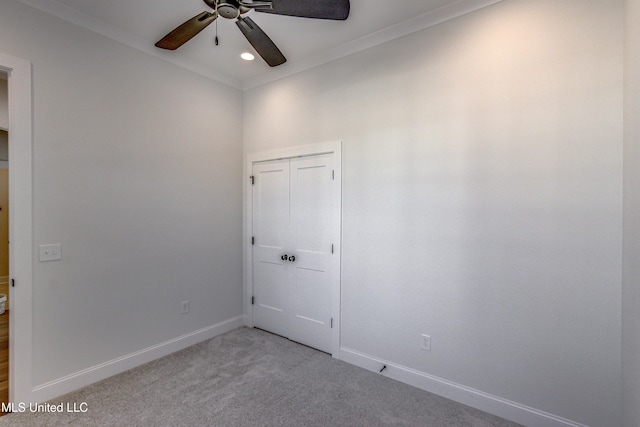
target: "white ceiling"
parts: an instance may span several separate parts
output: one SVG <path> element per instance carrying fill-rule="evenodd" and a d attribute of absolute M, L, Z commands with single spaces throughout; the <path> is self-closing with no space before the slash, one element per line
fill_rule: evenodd
<path fill-rule="evenodd" d="M 254 87 L 388 41 L 501 1 L 493 0 L 351 0 L 351 12 L 347 21 L 331 21 L 300 18 L 252 12 L 248 14 L 278 46 L 288 61 L 279 67 L 271 68 L 258 57 L 252 62 L 243 61 L 239 56 L 244 51 L 254 51 L 232 20 L 218 18 L 219 47 L 213 43 L 216 27 L 215 22 L 194 38 L 176 51 L 167 51 L 154 47 L 155 42 L 180 24 L 210 8 L 201 0 L 19 0 L 24 3 L 111 38 L 237 88 L 244 89 Z"/>

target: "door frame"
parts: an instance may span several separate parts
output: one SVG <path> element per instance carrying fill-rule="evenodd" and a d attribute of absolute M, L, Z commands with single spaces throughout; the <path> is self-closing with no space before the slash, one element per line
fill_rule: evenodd
<path fill-rule="evenodd" d="M 19 58 L 0 53 L 0 70 L 8 73 L 9 153 L 9 210 L 10 218 L 9 231 L 10 283 L 9 290 L 11 305 L 9 312 L 10 319 L 9 342 L 9 398 L 11 402 L 31 402 L 32 392 L 32 348 L 33 322 L 32 295 L 33 273 L 33 214 L 32 149 L 33 142 L 32 107 L 32 71 L 30 62 Z M 15 287 L 10 285 L 15 281 Z"/>
<path fill-rule="evenodd" d="M 245 326 L 253 327 L 253 317 L 251 299 L 253 294 L 252 253 L 252 246 L 251 241 L 253 234 L 253 200 L 251 188 L 251 177 L 254 163 L 272 160 L 277 160 L 326 154 L 333 154 L 335 177 L 338 189 L 334 202 L 335 210 L 333 214 L 338 216 L 334 239 L 335 243 L 334 254 L 336 258 L 337 266 L 332 288 L 332 316 L 333 320 L 332 337 L 332 356 L 339 359 L 340 344 L 341 292 L 341 263 L 342 253 L 341 249 L 342 219 L 342 141 L 329 142 L 305 145 L 254 153 L 246 153 L 243 180 L 244 209 L 243 248 L 244 253 L 243 262 L 243 300 L 244 322 Z"/>

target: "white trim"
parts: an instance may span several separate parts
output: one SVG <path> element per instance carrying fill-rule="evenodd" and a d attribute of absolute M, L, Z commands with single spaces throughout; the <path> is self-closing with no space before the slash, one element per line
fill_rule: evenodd
<path fill-rule="evenodd" d="M 476 11 L 500 2 L 504 0 L 459 0 L 429 12 L 416 16 L 360 38 L 343 44 L 315 55 L 289 62 L 281 67 L 272 69 L 268 72 L 245 80 L 242 89 L 247 90 L 279 80 L 356 53 L 388 42 Z"/>
<path fill-rule="evenodd" d="M 331 142 L 312 144 L 285 148 L 261 152 L 246 154 L 247 165 L 250 165 L 255 162 L 290 158 L 332 153 L 341 154 L 341 141 L 337 141 L 335 142 Z M 250 168 L 245 172 L 251 172 Z"/>
<path fill-rule="evenodd" d="M 104 22 L 54 0 L 18 0 L 23 3 L 76 25 L 102 35 L 136 49 L 232 87 L 243 90 L 251 89 L 301 72 L 407 35 L 439 24 L 492 5 L 504 0 L 459 0 L 429 12 L 414 17 L 358 39 L 345 43 L 334 48 L 305 58 L 296 59 L 282 66 L 242 80 L 214 70 L 194 60 L 186 59 L 182 56 L 180 60 L 153 47 L 149 41 Z"/>
<path fill-rule="evenodd" d="M 9 161 L 12 166 L 9 170 L 9 205 L 10 221 L 9 238 L 11 242 L 10 249 L 10 275 L 16 282 L 16 287 L 9 287 L 10 298 L 12 306 L 10 314 L 9 349 L 9 397 L 11 402 L 31 399 L 32 371 L 32 307 L 33 253 L 32 150 L 33 141 L 32 116 L 32 76 L 31 63 L 22 59 L 0 53 L 0 71 L 5 71 L 8 75 L 9 148 Z"/>
<path fill-rule="evenodd" d="M 338 269 L 332 292 L 333 305 L 332 310 L 333 323 L 332 338 L 332 356 L 339 359 L 340 349 L 341 279 L 341 252 L 342 244 L 341 240 L 342 220 L 342 141 L 329 142 L 292 147 L 263 152 L 245 154 L 244 176 L 243 180 L 244 204 L 243 246 L 244 253 L 243 262 L 243 300 L 244 322 L 246 326 L 253 327 L 253 321 L 251 299 L 253 287 L 252 266 L 252 251 L 251 238 L 253 234 L 252 219 L 253 203 L 250 178 L 254 163 L 271 160 L 283 159 L 333 153 L 334 157 L 335 179 L 338 184 L 338 190 L 336 196 L 335 205 L 339 207 L 339 223 L 336 228 L 334 254 L 338 260 Z"/>
<path fill-rule="evenodd" d="M 140 51 L 144 52 L 198 74 L 237 89 L 241 89 L 241 82 L 236 78 L 214 70 L 198 62 L 184 57 L 178 59 L 166 52 L 156 48 L 147 40 L 139 36 L 129 33 L 85 13 L 54 0 L 18 0 L 20 2 L 78 26 L 116 41 Z"/>
<path fill-rule="evenodd" d="M 208 340 L 242 326 L 243 316 L 238 316 L 201 329 L 144 349 L 88 368 L 47 383 L 34 387 L 31 400 L 20 400 L 11 402 L 27 402 L 32 403 L 46 401 L 94 383 L 170 354 L 201 342 Z"/>
<path fill-rule="evenodd" d="M 342 346 L 340 350 L 340 359 L 346 362 L 373 372 L 379 372 L 382 366 L 386 364 L 386 369 L 380 374 L 401 382 L 483 411 L 526 426 L 547 427 L 588 427 L 582 424 L 499 397 L 462 385 L 401 365 L 368 355 Z"/>

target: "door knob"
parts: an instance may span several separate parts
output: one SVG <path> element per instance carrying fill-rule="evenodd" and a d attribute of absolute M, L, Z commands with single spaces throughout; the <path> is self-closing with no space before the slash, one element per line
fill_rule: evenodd
<path fill-rule="evenodd" d="M 283 261 L 287 261 L 288 257 L 288 256 L 289 255 L 285 254 L 281 256 L 281 260 Z"/>
<path fill-rule="evenodd" d="M 293 256 L 289 256 L 288 260 L 291 262 L 294 262 L 295 260 L 295 256 L 291 255 Z"/>

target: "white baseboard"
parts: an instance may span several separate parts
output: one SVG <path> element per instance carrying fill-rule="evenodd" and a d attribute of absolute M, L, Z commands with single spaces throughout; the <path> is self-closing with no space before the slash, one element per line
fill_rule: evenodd
<path fill-rule="evenodd" d="M 514 402 L 422 372 L 368 355 L 342 346 L 340 350 L 339 359 L 346 362 L 374 372 L 379 372 L 382 366 L 386 365 L 386 369 L 380 374 L 398 381 L 483 411 L 529 427 L 587 427 L 587 426 Z"/>
<path fill-rule="evenodd" d="M 165 356 L 203 341 L 210 339 L 239 327 L 243 326 L 243 316 L 238 316 L 175 338 L 147 348 L 100 364 L 34 387 L 31 394 L 33 403 L 46 401 L 94 383 Z"/>

